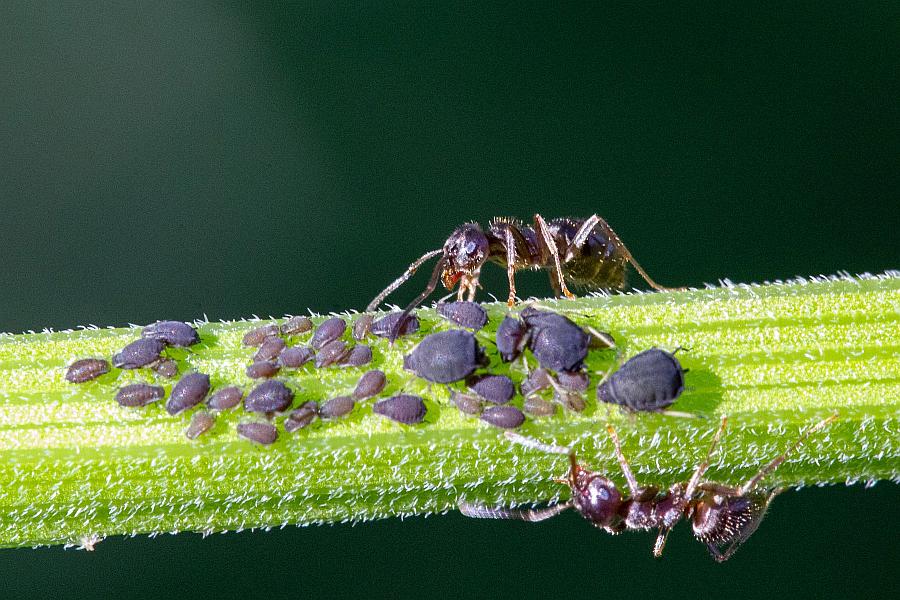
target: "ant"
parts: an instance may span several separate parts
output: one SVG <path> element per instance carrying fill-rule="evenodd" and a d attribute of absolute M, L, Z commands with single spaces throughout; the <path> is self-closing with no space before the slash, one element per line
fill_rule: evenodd
<path fill-rule="evenodd" d="M 709 466 L 710 457 L 726 428 L 727 418 L 723 417 L 704 459 L 697 467 L 687 483 L 677 483 L 664 492 L 653 486 L 640 487 L 622 451 L 618 435 L 611 425 L 607 425 L 607 430 L 613 441 L 617 458 L 627 482 L 630 496 L 623 496 L 611 480 L 579 464 L 573 451 L 567 447 L 549 445 L 513 432 L 505 433 L 512 442 L 547 453 L 568 455 L 570 467 L 566 478 L 554 480 L 568 486 L 572 492 L 570 500 L 541 509 L 517 509 L 495 508 L 464 502 L 458 504 L 463 515 L 476 518 L 515 519 L 532 522 L 543 521 L 572 507 L 596 526 L 614 535 L 625 530 L 659 529 L 653 551 L 654 556 L 661 557 L 669 531 L 683 518 L 691 519 L 694 536 L 705 545 L 717 563 L 729 559 L 758 527 L 770 502 L 781 490 L 757 490 L 759 483 L 782 464 L 808 437 L 836 420 L 837 416 L 833 415 L 807 429 L 794 444 L 739 487 L 733 487 L 713 482 L 700 481 Z"/>
<path fill-rule="evenodd" d="M 367 307 L 367 312 L 373 312 L 383 300 L 413 275 L 421 265 L 436 256 L 441 255 L 425 289 L 404 311 L 401 321 L 434 291 L 439 279 L 449 291 L 459 284 L 457 297 L 461 302 L 468 291 L 468 301 L 474 300 L 481 268 L 489 260 L 507 268 L 509 286 L 508 306 L 514 306 L 516 295 L 514 276 L 517 270 L 546 268 L 550 270 L 550 281 L 556 296 L 574 297 L 566 283 L 592 290 L 624 288 L 625 284 L 625 267 L 630 263 L 650 286 L 659 291 L 669 291 L 684 288 L 669 288 L 659 285 L 649 277 L 605 220 L 595 214 L 587 219 L 558 218 L 547 221 L 537 213 L 532 227 L 514 219 L 502 218 L 493 219 L 485 232 L 477 223 L 466 223 L 455 230 L 440 249 L 429 251 L 411 264 L 403 274 L 380 293 Z"/>

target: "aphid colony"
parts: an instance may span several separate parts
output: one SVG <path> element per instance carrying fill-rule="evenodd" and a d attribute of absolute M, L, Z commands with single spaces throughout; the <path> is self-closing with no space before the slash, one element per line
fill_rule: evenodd
<path fill-rule="evenodd" d="M 267 324 L 245 333 L 241 345 L 255 350 L 246 369 L 247 376 L 260 382 L 247 391 L 236 385 L 213 386 L 208 374 L 196 372 L 182 373 L 167 397 L 164 386 L 138 382 L 119 388 L 114 398 L 122 407 L 141 408 L 165 399 L 165 409 L 171 416 L 205 406 L 193 414 L 185 435 L 194 439 L 215 428 L 215 414 L 243 405 L 244 410 L 265 420 L 240 425 L 237 434 L 262 445 L 276 441 L 279 432 L 273 421 L 282 416 L 284 430 L 290 433 L 305 428 L 317 420 L 330 421 L 351 414 L 357 403 L 380 395 L 388 383 L 384 372 L 373 369 L 362 374 L 354 389 L 332 398 L 308 400 L 293 408 L 296 392 L 283 381 L 274 378 L 284 369 L 361 367 L 372 361 L 372 348 L 363 342 L 370 336 L 388 338 L 416 333 L 420 326 L 417 316 L 394 312 L 375 321 L 370 314 L 360 315 L 350 328 L 355 344 L 345 341 L 348 324 L 341 316 L 327 319 L 316 328 L 308 317 L 293 317 L 281 325 Z M 528 306 L 517 318 L 508 315 L 499 325 L 494 342 L 504 363 L 518 360 L 528 349 L 540 366 L 529 371 L 519 387 L 524 400 L 521 408 L 509 404 L 516 394 L 516 385 L 508 375 L 491 373 L 488 357 L 476 334 L 488 322 L 487 312 L 476 302 L 460 301 L 437 304 L 437 313 L 453 326 L 429 334 L 404 357 L 405 370 L 431 384 L 449 385 L 451 402 L 464 414 L 479 417 L 485 424 L 512 430 L 524 424 L 528 412 L 534 419 L 555 414 L 559 405 L 572 412 L 584 411 L 590 379 L 583 366 L 590 349 L 615 346 L 610 335 L 581 327 L 562 315 Z M 633 357 L 597 386 L 597 400 L 635 410 L 661 410 L 673 403 L 683 389 L 682 370 L 674 356 L 656 348 Z M 175 321 L 161 321 L 145 327 L 139 339 L 128 344 L 112 357 L 112 366 L 121 369 L 150 368 L 165 378 L 179 377 L 179 363 L 166 355 L 169 347 L 189 348 L 202 340 L 192 325 Z M 428 409 L 423 398 L 403 391 L 402 384 L 397 394 L 376 400 L 371 412 L 407 426 L 423 422 Z M 90 357 L 72 363 L 65 376 L 71 383 L 84 383 L 110 372 L 110 361 Z M 287 342 L 308 335 L 307 345 L 291 345 Z M 543 390 L 552 390 L 552 399 L 541 397 Z"/>

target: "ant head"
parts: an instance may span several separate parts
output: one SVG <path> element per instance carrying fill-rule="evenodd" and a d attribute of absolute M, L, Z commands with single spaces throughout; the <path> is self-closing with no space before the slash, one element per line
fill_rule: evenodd
<path fill-rule="evenodd" d="M 620 531 L 621 518 L 619 512 L 622 501 L 622 495 L 611 480 L 591 472 L 582 470 L 578 473 L 575 484 L 572 488 L 572 500 L 576 509 L 587 519 L 592 522 L 595 526 L 602 527 L 613 533 Z"/>
<path fill-rule="evenodd" d="M 479 225 L 474 223 L 470 223 L 457 228 L 446 241 L 443 248 L 444 265 L 442 275 L 443 284 L 448 290 L 452 289 L 461 278 L 465 277 L 470 278 L 477 273 L 487 258 L 489 251 L 489 241 Z"/>

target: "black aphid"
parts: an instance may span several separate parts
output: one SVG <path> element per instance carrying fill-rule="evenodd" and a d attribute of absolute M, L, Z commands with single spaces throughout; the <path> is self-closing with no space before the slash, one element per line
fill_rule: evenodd
<path fill-rule="evenodd" d="M 265 413 L 281 412 L 287 409 L 291 404 L 295 395 L 283 382 L 276 380 L 268 380 L 255 387 L 246 397 L 244 401 L 245 410 L 252 412 Z"/>
<path fill-rule="evenodd" d="M 451 400 L 460 411 L 466 414 L 473 415 L 477 415 L 481 413 L 482 409 L 482 401 L 477 395 L 456 391 L 451 392 Z"/>
<path fill-rule="evenodd" d="M 207 406 L 212 409 L 219 410 L 225 410 L 233 408 L 239 404 L 243 398 L 243 393 L 240 388 L 233 386 L 230 386 L 220 389 L 213 393 L 209 398 L 207 402 Z"/>
<path fill-rule="evenodd" d="M 184 376 L 176 383 L 171 392 L 169 399 L 166 404 L 166 410 L 169 414 L 174 415 L 200 404 L 206 397 L 210 389 L 210 379 L 208 375 L 201 373 L 191 373 Z"/>
<path fill-rule="evenodd" d="M 513 429 L 517 428 L 523 424 L 525 420 L 525 415 L 518 408 L 511 406 L 493 406 L 484 410 L 480 417 L 482 421 L 499 428 L 509 429 Z"/>
<path fill-rule="evenodd" d="M 116 402 L 123 406 L 130 407 L 142 407 L 155 402 L 163 398 L 165 394 L 164 388 L 160 386 L 156 386 L 142 383 L 133 384 L 127 385 L 119 389 L 115 397 Z"/>
<path fill-rule="evenodd" d="M 110 368 L 109 362 L 102 359 L 89 358 L 78 360 L 69 365 L 64 378 L 71 383 L 83 383 L 95 379 L 100 376 L 109 372 Z"/>
<path fill-rule="evenodd" d="M 439 315 L 463 327 L 475 330 L 479 330 L 487 324 L 488 318 L 487 313 L 483 307 L 477 303 L 466 301 L 457 301 L 448 303 L 441 303 L 437 305 L 436 309 Z"/>
<path fill-rule="evenodd" d="M 286 347 L 286 343 L 280 337 L 268 337 L 259 347 L 259 349 L 254 356 L 254 361 L 268 361 L 276 359 Z"/>
<path fill-rule="evenodd" d="M 339 317 L 332 317 L 320 324 L 309 343 L 313 349 L 318 350 L 333 340 L 335 340 L 342 336 L 346 328 L 346 324 L 345 320 Z"/>
<path fill-rule="evenodd" d="M 204 411 L 199 411 L 194 414 L 188 427 L 185 432 L 186 437 L 189 439 L 195 439 L 212 428 L 215 423 L 215 417 L 209 413 Z"/>
<path fill-rule="evenodd" d="M 327 343 L 318 350 L 315 359 L 315 366 L 318 368 L 326 367 L 341 361 L 350 353 L 350 349 L 344 341 L 337 339 Z"/>
<path fill-rule="evenodd" d="M 374 413 L 381 415 L 397 422 L 410 425 L 422 422 L 426 413 L 426 407 L 422 398 L 418 396 L 406 394 L 401 394 L 378 401 L 374 404 L 373 409 Z"/>
<path fill-rule="evenodd" d="M 280 371 L 280 366 L 275 361 L 257 361 L 245 367 L 247 376 L 254 379 L 269 378 L 274 376 Z"/>
<path fill-rule="evenodd" d="M 352 336 L 357 341 L 362 341 L 367 337 L 371 329 L 374 318 L 371 314 L 361 314 L 354 322 L 352 328 Z"/>
<path fill-rule="evenodd" d="M 537 393 L 542 390 L 546 389 L 552 385 L 550 372 L 543 368 L 539 368 L 530 372 L 524 381 L 520 385 L 520 390 L 522 395 L 527 397 Z"/>
<path fill-rule="evenodd" d="M 200 338 L 196 329 L 190 325 L 186 323 L 178 321 L 159 321 L 155 323 L 147 326 L 142 331 L 143 338 L 151 338 L 159 340 L 171 346 L 186 347 L 191 346 L 199 342 Z"/>
<path fill-rule="evenodd" d="M 290 433 L 306 427 L 314 421 L 318 415 L 318 404 L 314 401 L 308 401 L 303 403 L 296 409 L 290 412 L 284 423 L 285 430 Z"/>
<path fill-rule="evenodd" d="M 340 362 L 341 366 L 356 367 L 365 365 L 372 361 L 373 356 L 371 348 L 367 345 L 361 344 L 356 344 Z"/>
<path fill-rule="evenodd" d="M 178 363 L 172 359 L 161 359 L 151 366 L 152 370 L 162 376 L 169 378 L 175 378 L 178 374 Z"/>
<path fill-rule="evenodd" d="M 253 442 L 263 445 L 269 445 L 273 443 L 277 440 L 278 436 L 277 430 L 275 426 L 267 423 L 253 422 L 246 422 L 237 424 L 237 431 L 238 435 Z"/>
<path fill-rule="evenodd" d="M 248 331 L 243 337 L 242 342 L 244 346 L 260 346 L 266 339 L 280 334 L 280 327 L 274 324 L 268 324 Z"/>
<path fill-rule="evenodd" d="M 498 351 L 502 359 L 507 362 L 513 361 L 520 355 L 527 342 L 527 329 L 524 323 L 512 317 L 506 316 L 498 327 L 496 334 L 496 343 Z"/>
<path fill-rule="evenodd" d="M 556 404 L 539 397 L 534 396 L 526 399 L 523 406 L 523 411 L 537 417 L 546 416 L 550 416 L 556 413 Z"/>
<path fill-rule="evenodd" d="M 313 325 L 312 321 L 308 317 L 302 316 L 296 316 L 291 318 L 280 326 L 280 333 L 283 335 L 297 335 L 308 332 L 312 329 Z"/>
<path fill-rule="evenodd" d="M 657 348 L 651 348 L 632 357 L 597 387 L 597 400 L 601 402 L 620 405 L 632 411 L 661 411 L 672 405 L 684 389 L 684 372 L 678 360 L 674 355 Z"/>
<path fill-rule="evenodd" d="M 448 383 L 464 379 L 477 368 L 487 364 L 487 359 L 472 333 L 464 330 L 450 330 L 430 334 L 408 355 L 404 359 L 404 368 L 429 381 L 440 383 Z"/>
<path fill-rule="evenodd" d="M 125 346 L 119 353 L 114 355 L 112 361 L 114 367 L 125 369 L 134 369 L 144 367 L 159 360 L 161 352 L 165 349 L 166 345 L 164 342 L 153 338 L 142 338 L 131 343 Z"/>
<path fill-rule="evenodd" d="M 468 385 L 472 391 L 485 400 L 495 404 L 505 404 L 511 400 L 515 392 L 515 388 L 512 381 L 509 377 L 502 375 L 482 375 L 470 379 Z"/>
<path fill-rule="evenodd" d="M 286 348 L 279 356 L 278 360 L 284 367 L 293 368 L 297 368 L 309 361 L 314 357 L 314 353 L 311 348 L 296 346 L 294 347 Z"/>
<path fill-rule="evenodd" d="M 378 394 L 384 389 L 387 380 L 384 372 L 377 370 L 370 370 L 361 376 L 352 395 L 355 400 L 363 400 L 374 396 Z"/>
<path fill-rule="evenodd" d="M 388 338 L 395 334 L 398 337 L 412 334 L 419 330 L 420 324 L 416 316 L 411 314 L 406 316 L 402 325 L 398 327 L 398 323 L 403 315 L 401 312 L 392 312 L 378 320 L 373 322 L 370 328 L 371 333 L 379 337 Z M 397 329 L 396 333 L 393 329 Z"/>
<path fill-rule="evenodd" d="M 590 382 L 589 377 L 586 373 L 580 372 L 560 371 L 557 375 L 557 383 L 563 388 L 570 391 L 583 392 L 587 390 Z"/>
<path fill-rule="evenodd" d="M 536 310 L 530 307 L 522 311 L 521 315 L 528 330 L 528 346 L 542 367 L 556 371 L 575 371 L 580 369 L 588 353 L 591 337 L 585 330 L 564 316 L 553 312 Z"/>
<path fill-rule="evenodd" d="M 326 401 L 319 409 L 319 416 L 325 419 L 332 419 L 339 418 L 348 414 L 354 409 L 355 401 L 349 396 L 339 396 Z"/>

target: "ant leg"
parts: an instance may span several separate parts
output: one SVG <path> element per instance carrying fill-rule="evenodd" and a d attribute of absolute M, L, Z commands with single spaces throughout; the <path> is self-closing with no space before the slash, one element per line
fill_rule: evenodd
<path fill-rule="evenodd" d="M 441 249 L 428 252 L 411 264 L 402 275 L 381 292 L 377 297 L 370 302 L 366 309 L 366 312 L 374 312 L 384 299 L 412 276 L 423 263 L 444 251 Z"/>
<path fill-rule="evenodd" d="M 564 446 L 546 444 L 537 440 L 512 431 L 507 431 L 503 435 L 510 441 L 528 448 L 534 449 L 545 453 L 562 455 L 573 456 L 574 454 L 571 448 Z"/>
<path fill-rule="evenodd" d="M 557 281 L 560 289 L 562 293 L 565 297 L 570 299 L 576 297 L 567 289 L 563 276 L 558 249 L 546 223 L 541 215 L 536 214 L 534 218 L 535 224 L 543 240 L 553 259 Z"/>
<path fill-rule="evenodd" d="M 635 477 L 622 451 L 620 441 L 616 431 L 611 425 L 607 425 L 607 430 L 613 441 L 615 448 L 617 458 L 628 484 L 632 497 L 636 496 L 640 490 Z"/>
<path fill-rule="evenodd" d="M 514 277 L 516 256 L 515 241 L 511 230 L 507 227 L 505 231 L 505 235 L 507 266 L 507 270 L 509 286 L 508 307 L 512 307 L 515 305 L 516 291 Z"/>
<path fill-rule="evenodd" d="M 467 517 L 490 519 L 506 519 L 521 520 L 529 522 L 538 522 L 551 518 L 572 507 L 571 502 L 561 503 L 542 509 L 516 509 L 494 508 L 462 501 L 458 505 L 460 512 Z"/>
<path fill-rule="evenodd" d="M 741 486 L 739 490 L 739 495 L 743 496 L 750 491 L 767 475 L 776 469 L 794 452 L 807 440 L 810 435 L 823 429 L 837 419 L 837 415 L 831 415 L 831 416 L 808 428 L 787 450 L 777 457 L 764 467 L 753 477 Z"/>
<path fill-rule="evenodd" d="M 661 527 L 658 534 L 653 550 L 653 555 L 657 558 L 661 557 L 669 534 L 672 528 L 665 527 Z"/>
<path fill-rule="evenodd" d="M 700 479 L 709 466 L 709 461 L 713 451 L 718 444 L 725 429 L 727 424 L 727 417 L 723 415 L 719 429 L 714 436 L 704 459 L 697 467 L 691 478 L 685 487 L 684 498 L 689 499 L 693 496 Z"/>
<path fill-rule="evenodd" d="M 621 252 L 624 257 L 650 286 L 657 291 L 679 291 L 687 289 L 682 287 L 669 287 L 663 286 L 655 282 L 646 272 L 634 258 L 630 252 L 618 236 L 605 220 L 595 214 L 585 223 L 593 221 L 596 216 L 595 225 L 600 227 L 607 237 Z"/>

